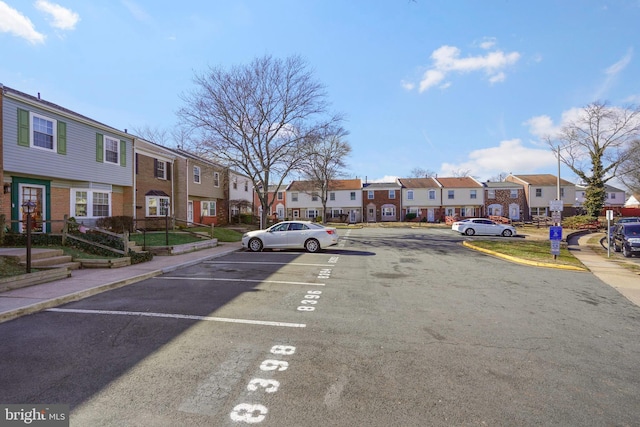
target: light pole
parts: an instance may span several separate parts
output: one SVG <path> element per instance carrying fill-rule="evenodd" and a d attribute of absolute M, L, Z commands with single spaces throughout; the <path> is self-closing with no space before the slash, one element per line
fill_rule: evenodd
<path fill-rule="evenodd" d="M 32 220 L 31 215 L 33 211 L 37 204 L 31 200 L 28 200 L 22 203 L 23 210 L 26 210 L 27 215 L 26 224 L 26 273 L 31 273 L 31 238 Z"/>

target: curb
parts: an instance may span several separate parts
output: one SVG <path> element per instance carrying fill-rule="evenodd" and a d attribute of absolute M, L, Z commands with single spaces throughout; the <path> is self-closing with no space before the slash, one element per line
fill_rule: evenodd
<path fill-rule="evenodd" d="M 589 271 L 585 266 L 585 268 L 574 266 L 531 261 L 507 255 L 503 254 L 490 250 L 478 247 L 466 241 L 463 241 L 463 246 L 474 250 L 492 255 L 496 257 L 511 261 L 516 263 L 538 267 L 554 268 L 558 269 L 574 271 Z"/>

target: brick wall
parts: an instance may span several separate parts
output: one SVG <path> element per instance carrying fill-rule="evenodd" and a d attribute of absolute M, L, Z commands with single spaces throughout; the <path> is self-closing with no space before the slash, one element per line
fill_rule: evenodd
<path fill-rule="evenodd" d="M 139 219 L 145 219 L 146 208 L 145 197 L 146 193 L 152 190 L 159 190 L 164 192 L 171 197 L 171 181 L 157 178 L 154 175 L 155 165 L 154 158 L 138 154 L 137 159 L 137 173 L 135 177 L 136 181 L 136 196 L 135 200 L 136 218 Z"/>
<path fill-rule="evenodd" d="M 401 194 L 400 189 L 396 189 L 394 199 L 389 198 L 389 190 L 374 190 L 374 199 L 368 199 L 368 190 L 363 190 L 363 221 L 373 221 L 369 216 L 369 207 L 373 205 L 375 206 L 375 222 L 390 221 L 399 221 L 402 213 L 400 207 L 400 201 Z M 395 218 L 391 219 L 382 217 L 382 207 L 387 204 L 391 204 L 395 206 Z"/>

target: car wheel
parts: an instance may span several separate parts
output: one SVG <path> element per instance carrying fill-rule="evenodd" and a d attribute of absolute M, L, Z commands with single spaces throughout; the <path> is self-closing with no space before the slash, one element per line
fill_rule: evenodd
<path fill-rule="evenodd" d="M 513 233 L 512 232 L 511 230 L 507 229 L 506 229 L 502 232 L 502 236 L 507 237 L 511 237 Z"/>
<path fill-rule="evenodd" d="M 468 228 L 465 230 L 465 234 L 469 236 L 473 236 L 475 234 L 475 230 L 472 228 Z"/>
<path fill-rule="evenodd" d="M 305 248 L 308 252 L 312 253 L 319 252 L 321 248 L 319 242 L 315 239 L 310 239 L 305 242 Z"/>
<path fill-rule="evenodd" d="M 632 256 L 632 252 L 628 249 L 626 245 L 623 245 L 622 250 L 623 256 L 627 258 L 631 257 Z"/>
<path fill-rule="evenodd" d="M 248 246 L 249 249 L 254 252 L 258 252 L 262 251 L 263 248 L 263 244 L 260 239 L 256 238 L 254 238 L 249 241 Z"/>

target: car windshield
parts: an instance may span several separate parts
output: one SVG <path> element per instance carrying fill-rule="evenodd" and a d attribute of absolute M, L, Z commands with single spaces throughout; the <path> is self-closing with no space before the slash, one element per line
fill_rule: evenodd
<path fill-rule="evenodd" d="M 627 236 L 637 237 L 640 236 L 640 224 L 636 225 L 630 225 L 625 227 L 624 230 L 624 234 Z"/>

